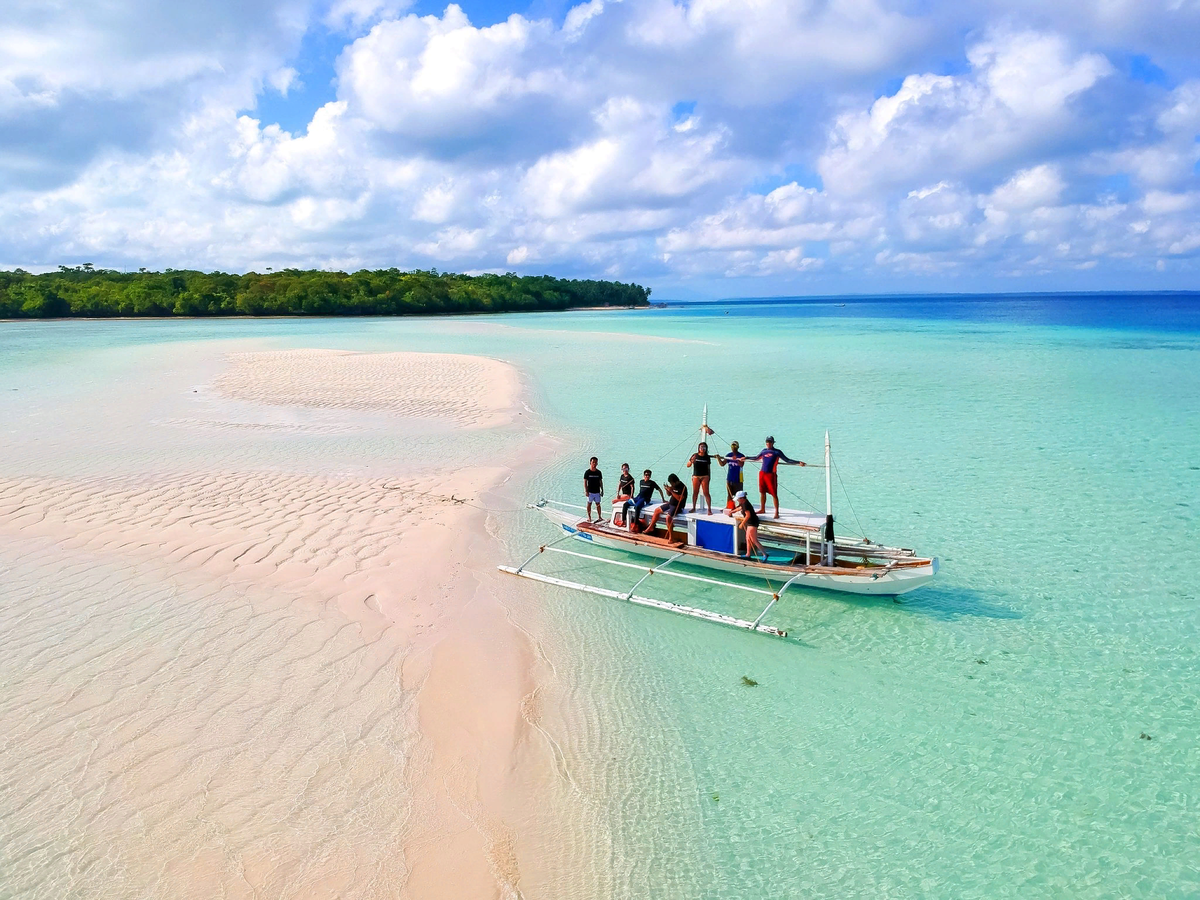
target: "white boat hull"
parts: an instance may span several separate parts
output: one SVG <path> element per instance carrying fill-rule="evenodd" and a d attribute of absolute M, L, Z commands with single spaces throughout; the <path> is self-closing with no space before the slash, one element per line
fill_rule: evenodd
<path fill-rule="evenodd" d="M 792 566 L 762 563 L 752 559 L 692 550 L 663 542 L 641 539 L 636 535 L 607 526 L 589 527 L 574 514 L 544 504 L 536 507 L 546 518 L 577 539 L 603 547 L 658 559 L 666 559 L 683 553 L 680 563 L 731 573 L 784 581 L 791 580 L 794 585 L 853 594 L 879 596 L 897 596 L 914 590 L 930 582 L 938 572 L 939 562 L 936 558 L 927 560 L 912 559 L 892 567 L 843 568 L 820 565 Z"/>

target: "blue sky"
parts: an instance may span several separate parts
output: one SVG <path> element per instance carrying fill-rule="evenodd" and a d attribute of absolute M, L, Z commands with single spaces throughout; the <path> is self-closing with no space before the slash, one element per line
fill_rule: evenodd
<path fill-rule="evenodd" d="M 120 0 L 108 4 L 15 2 L 0 24 L 0 265 L 37 269 L 84 262 L 120 268 L 434 267 L 462 271 L 512 271 L 641 281 L 665 297 L 847 292 L 1198 288 L 1200 278 L 1200 7 L 1163 0 L 1040 3 L 1022 0 L 620 0 L 432 3 L 427 0 L 215 0 L 199 6 Z"/>

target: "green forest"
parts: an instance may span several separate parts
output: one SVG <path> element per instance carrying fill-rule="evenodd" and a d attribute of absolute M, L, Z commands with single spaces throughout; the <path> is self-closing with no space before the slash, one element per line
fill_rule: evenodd
<path fill-rule="evenodd" d="M 84 265 L 36 275 L 20 270 L 0 271 L 0 318 L 268 316 L 386 316 L 552 310 L 599 306 L 628 307 L 647 305 L 651 290 L 638 285 L 607 281 L 562 279 L 549 276 L 467 275 L 430 271 L 366 270 L 350 273 L 294 269 L 242 275 L 181 270 L 122 272 Z"/>

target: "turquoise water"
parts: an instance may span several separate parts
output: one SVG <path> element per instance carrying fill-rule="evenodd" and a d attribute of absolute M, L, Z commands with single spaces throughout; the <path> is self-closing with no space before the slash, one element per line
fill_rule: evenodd
<path fill-rule="evenodd" d="M 177 341 L 259 339 L 271 345 L 480 352 L 512 361 L 526 373 L 537 426 L 561 439 L 554 459 L 521 494 L 574 498 L 587 456 L 595 454 L 614 485 L 619 463 L 681 473 L 704 402 L 718 437 L 755 452 L 768 432 L 789 455 L 819 462 L 824 429 L 830 429 L 840 480 L 834 491 L 839 528 L 941 557 L 944 569 L 935 583 L 896 602 L 797 590 L 771 618 L 791 635 L 783 642 L 532 583 L 508 584 L 515 615 L 534 621 L 556 673 L 542 724 L 560 745 L 589 833 L 529 833 L 528 897 L 1188 897 L 1200 894 L 1200 587 L 1200 332 L 1195 304 L 1150 297 L 1137 309 L 1028 306 L 1028 299 L 918 304 L 698 305 L 650 311 L 414 320 L 0 324 L 0 377 L 22 389 L 55 390 L 43 378 L 63 362 Z M 553 533 L 534 513 L 501 511 L 491 521 L 507 555 L 515 557 Z M 782 475 L 785 505 L 822 505 L 823 473 L 789 467 Z M 657 594 L 746 616 L 757 612 L 758 598 L 731 599 L 659 584 Z M 543 569 L 618 585 L 632 580 L 580 562 L 547 561 Z M 512 445 L 476 436 L 462 450 L 508 453 Z"/>

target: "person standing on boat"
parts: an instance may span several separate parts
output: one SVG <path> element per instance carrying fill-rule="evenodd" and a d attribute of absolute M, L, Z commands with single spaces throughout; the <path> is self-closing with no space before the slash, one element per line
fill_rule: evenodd
<path fill-rule="evenodd" d="M 648 469 L 643 472 L 643 478 L 639 483 L 637 496 L 631 501 L 626 502 L 623 509 L 623 517 L 630 531 L 638 532 L 641 512 L 652 500 L 656 490 L 665 503 L 666 498 L 660 486 L 651 478 L 652 472 Z M 633 517 L 630 519 L 630 506 L 633 511 Z"/>
<path fill-rule="evenodd" d="M 586 513 L 589 522 L 592 521 L 591 514 L 592 505 L 595 504 L 596 508 L 597 521 L 603 522 L 603 511 L 601 506 L 603 495 L 603 477 L 601 472 L 598 468 L 598 461 L 597 457 L 591 457 L 589 467 L 584 474 L 585 497 L 587 501 Z"/>
<path fill-rule="evenodd" d="M 653 531 L 661 514 L 665 512 L 666 516 L 665 526 L 666 530 L 666 539 L 671 542 L 673 525 L 675 516 L 682 512 L 687 501 L 688 489 L 675 473 L 668 475 L 666 490 L 669 496 L 661 506 L 655 508 L 645 530 L 648 533 Z"/>
<path fill-rule="evenodd" d="M 738 491 L 734 496 L 735 509 L 726 511 L 726 515 L 733 515 L 739 526 L 743 529 L 746 539 L 747 557 L 757 553 L 764 562 L 768 555 L 759 540 L 758 535 L 759 517 L 744 491 Z"/>
<path fill-rule="evenodd" d="M 737 493 L 743 491 L 743 467 L 747 457 L 739 449 L 739 442 L 733 441 L 730 446 L 730 452 L 725 455 L 717 455 L 717 461 L 723 467 L 727 467 L 726 477 L 727 495 L 727 509 L 733 508 L 736 504 L 735 500 Z"/>
<path fill-rule="evenodd" d="M 755 456 L 746 458 L 746 462 L 755 461 L 760 462 L 759 486 L 761 501 L 758 515 L 765 515 L 766 498 L 769 494 L 774 501 L 775 509 L 774 518 L 779 519 L 778 479 L 777 464 L 782 464 L 806 466 L 805 462 L 791 459 L 782 451 L 775 448 L 773 436 L 769 436 L 765 439 L 766 447 Z"/>
<path fill-rule="evenodd" d="M 708 508 L 708 515 L 712 514 L 709 486 L 711 473 L 711 465 L 712 457 L 709 453 L 707 443 L 701 442 L 696 453 L 691 456 L 686 464 L 688 468 L 693 468 L 692 483 L 692 501 L 691 512 L 695 513 L 697 501 L 702 493 Z"/>

